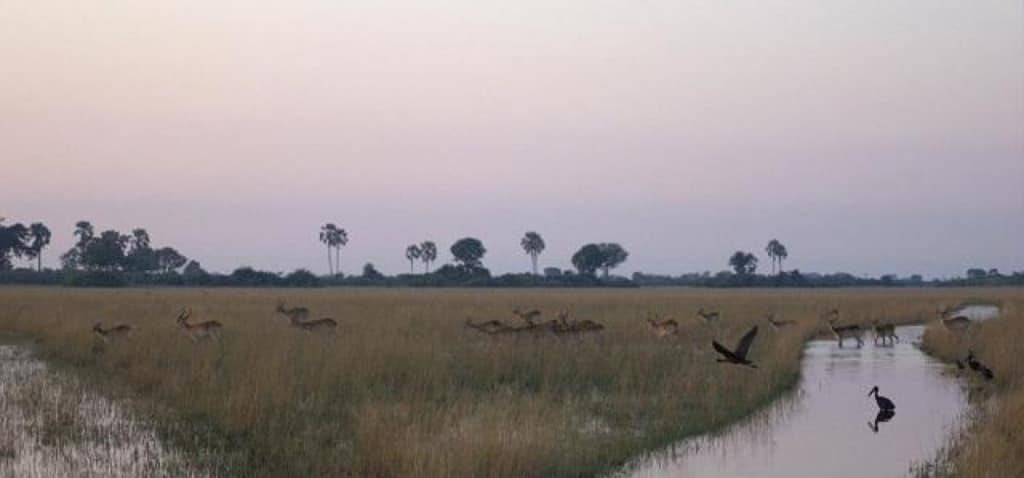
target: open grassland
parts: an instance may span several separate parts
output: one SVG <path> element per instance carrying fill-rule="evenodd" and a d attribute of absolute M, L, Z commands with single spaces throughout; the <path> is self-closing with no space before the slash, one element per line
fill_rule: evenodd
<path fill-rule="evenodd" d="M 1021 295 L 1020 289 L 752 290 L 386 290 L 378 289 L 240 290 L 161 289 L 106 290 L 5 288 L 0 289 L 0 329 L 35 338 L 44 356 L 157 405 L 158 419 L 177 423 L 179 445 L 203 447 L 221 457 L 221 469 L 237 475 L 293 476 L 580 476 L 615 469 L 631 457 L 691 434 L 723 426 L 761 406 L 796 384 L 803 340 L 823 331 L 819 316 L 835 307 L 843 312 L 841 323 L 866 323 L 875 318 L 898 322 L 931 320 L 936 308 L 971 300 L 1005 303 Z M 464 327 L 465 319 L 519 321 L 509 312 L 516 307 L 542 309 L 547 319 L 564 308 L 576 319 L 591 319 L 606 325 L 602 339 L 488 337 Z M 340 323 L 336 336 L 323 337 L 301 333 L 273 311 L 279 298 L 311 308 L 313 318 L 330 316 Z M 709 343 L 714 337 L 731 347 L 754 323 L 761 327 L 751 354 L 759 370 L 717 364 Z M 184 306 L 193 308 L 193 321 L 216 320 L 225 325 L 220 342 L 194 343 L 176 327 L 175 318 Z M 136 330 L 129 337 L 102 345 L 90 331 L 95 322 L 131 324 Z M 652 312 L 680 321 L 680 336 L 658 339 L 645 325 Z M 720 324 L 709 326 L 695 316 L 698 308 L 721 311 Z M 773 331 L 763 316 L 770 311 L 780 320 L 795 319 L 797 325 Z M 1007 361 L 1021 350 L 1005 342 Z M 991 349 L 978 346 L 985 359 Z"/>
<path fill-rule="evenodd" d="M 981 323 L 968 333 L 961 336 L 946 333 L 939 327 L 931 326 L 924 336 L 925 347 L 928 352 L 950 361 L 963 361 L 969 350 L 973 351 L 979 361 L 994 372 L 994 378 L 990 383 L 968 368 L 961 372 L 970 383 L 972 396 L 980 407 L 980 412 L 965 434 L 955 440 L 950 455 L 942 460 L 939 474 L 969 478 L 1015 478 L 1024 476 L 1024 296 L 1018 289 L 1015 297 L 1002 303 L 1001 318 Z"/>

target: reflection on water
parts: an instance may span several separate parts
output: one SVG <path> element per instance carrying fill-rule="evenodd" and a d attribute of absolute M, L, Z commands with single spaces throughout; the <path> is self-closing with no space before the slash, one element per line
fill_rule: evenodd
<path fill-rule="evenodd" d="M 966 410 L 967 400 L 955 376 L 941 373 L 948 368 L 916 349 L 924 329 L 920 325 L 896 328 L 903 341 L 894 345 L 873 345 L 869 339 L 861 350 L 854 347 L 838 348 L 835 341 L 813 341 L 806 344 L 801 381 L 797 391 L 749 419 L 734 426 L 717 435 L 689 439 L 630 468 L 629 473 L 638 477 L 793 477 L 797 476 L 864 477 L 887 477 L 906 476 L 912 464 L 931 460 L 955 430 L 960 414 Z M 866 395 L 875 384 L 895 403 L 895 413 L 880 412 L 874 398 Z"/>
<path fill-rule="evenodd" d="M 982 321 L 997 318 L 1000 313 L 999 307 L 995 305 L 985 304 L 976 304 L 972 305 L 967 305 L 955 310 L 950 316 L 964 316 L 976 321 Z"/>
<path fill-rule="evenodd" d="M 159 476 L 199 476 L 203 474 L 189 466 L 184 456 L 165 447 L 148 424 L 134 416 L 126 407 L 91 392 L 71 377 L 48 369 L 43 362 L 32 357 L 25 347 L 0 344 L 0 476 L 37 477 L 73 476 L 120 477 Z"/>

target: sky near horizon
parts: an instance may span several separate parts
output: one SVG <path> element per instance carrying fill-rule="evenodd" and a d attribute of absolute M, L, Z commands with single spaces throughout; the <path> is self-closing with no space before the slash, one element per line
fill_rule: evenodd
<path fill-rule="evenodd" d="M 45 265 L 71 246 L 74 221 L 88 218 L 98 229 L 146 227 L 157 245 L 171 245 L 211 270 L 228 271 L 241 264 L 282 272 L 302 267 L 326 273 L 326 252 L 316 239 L 320 224 L 334 221 L 350 232 L 341 269 L 356 274 L 367 261 L 387 273 L 408 272 L 404 246 L 431 238 L 440 245 L 439 264 L 450 259 L 449 246 L 458 237 L 478 236 L 489 250 L 483 262 L 495 272 L 528 270 L 529 260 L 518 245 L 523 232 L 536 229 L 548 243 L 540 265 L 568 268 L 570 255 L 585 242 L 620 242 L 631 254 L 618 273 L 723 270 L 733 250 L 754 251 L 767 271 L 764 244 L 777 237 L 790 249 L 786 269 L 947 277 L 974 266 L 1024 271 L 1024 2 L 937 0 L 891 1 L 467 1 L 398 2 L 344 1 L 247 1 L 105 2 L 0 0 L 0 215 L 11 221 L 47 223 L 55 235 Z"/>

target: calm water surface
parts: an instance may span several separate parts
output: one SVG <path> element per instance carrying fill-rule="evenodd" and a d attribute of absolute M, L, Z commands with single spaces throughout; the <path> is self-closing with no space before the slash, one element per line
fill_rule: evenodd
<path fill-rule="evenodd" d="M 923 330 L 923 326 L 907 326 L 896 329 L 901 342 L 893 346 L 874 345 L 869 337 L 861 349 L 848 345 L 841 349 L 832 341 L 811 341 L 806 346 L 802 368 L 803 379 L 795 392 L 747 420 L 736 425 L 715 436 L 704 436 L 686 440 L 635 465 L 628 474 L 637 477 L 859 477 L 898 477 L 907 475 L 912 464 L 932 460 L 955 429 L 968 403 L 962 386 L 949 367 L 928 357 L 917 349 Z M 876 401 L 866 395 L 873 385 L 879 385 L 882 394 L 895 402 L 896 409 L 893 417 L 878 416 Z"/>

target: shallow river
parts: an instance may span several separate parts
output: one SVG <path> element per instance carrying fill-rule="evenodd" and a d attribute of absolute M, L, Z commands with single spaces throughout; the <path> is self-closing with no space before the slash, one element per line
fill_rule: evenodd
<path fill-rule="evenodd" d="M 901 341 L 893 346 L 874 345 L 869 333 L 861 349 L 847 341 L 841 350 L 834 341 L 811 341 L 806 345 L 802 368 L 802 380 L 796 391 L 760 412 L 714 436 L 702 436 L 687 440 L 647 458 L 630 470 L 635 477 L 816 477 L 906 477 L 911 466 L 932 459 L 956 429 L 967 404 L 962 384 L 947 366 L 927 356 L 917 349 L 923 330 L 923 326 L 907 326 L 896 329 Z M 880 386 L 881 394 L 895 402 L 895 414 L 890 419 L 879 415 L 875 399 L 866 395 L 874 385 Z"/>

